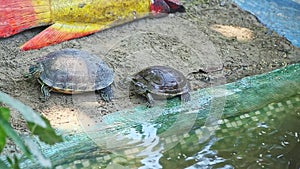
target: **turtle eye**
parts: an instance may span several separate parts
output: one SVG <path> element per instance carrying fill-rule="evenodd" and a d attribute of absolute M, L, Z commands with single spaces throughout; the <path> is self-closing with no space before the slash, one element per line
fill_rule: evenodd
<path fill-rule="evenodd" d="M 145 89 L 146 88 L 143 83 L 139 82 L 136 82 L 136 85 L 143 89 Z"/>
<path fill-rule="evenodd" d="M 134 81 L 134 85 L 136 85 L 140 90 L 145 91 L 147 88 L 142 82 Z"/>

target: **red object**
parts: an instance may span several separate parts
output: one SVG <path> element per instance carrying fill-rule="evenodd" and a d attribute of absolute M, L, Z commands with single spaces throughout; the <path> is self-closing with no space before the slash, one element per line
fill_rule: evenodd
<path fill-rule="evenodd" d="M 32 1 L 30 0 L 0 0 L 0 37 L 7 37 L 22 31 L 29 28 L 36 27 L 38 23 L 36 16 L 36 14 L 32 4 L 31 5 Z"/>
<path fill-rule="evenodd" d="M 185 9 L 183 5 L 177 0 L 155 0 L 151 3 L 150 7 L 150 11 L 155 15 L 161 13 L 170 13 L 181 12 L 185 12 Z"/>
<path fill-rule="evenodd" d="M 62 5 L 61 1 L 51 0 L 0 0 L 0 37 L 8 37 L 30 28 L 41 26 L 52 25 L 21 46 L 21 50 L 25 50 L 38 49 L 53 44 L 84 36 L 136 19 L 142 18 L 148 16 L 150 12 L 155 16 L 165 15 L 169 13 L 180 12 L 184 12 L 184 7 L 180 4 L 178 0 L 151 0 L 147 1 L 125 0 L 116 0 L 112 1 L 102 0 L 94 0 L 87 4 L 83 3 L 78 5 L 79 0 L 74 1 L 66 0 Z M 132 14 L 132 9 L 134 9 L 138 12 Z M 121 9 L 122 7 L 126 7 L 127 4 L 129 8 Z"/>

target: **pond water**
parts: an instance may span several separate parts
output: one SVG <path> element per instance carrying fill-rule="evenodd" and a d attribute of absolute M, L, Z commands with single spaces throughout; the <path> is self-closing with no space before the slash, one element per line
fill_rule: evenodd
<path fill-rule="evenodd" d="M 161 159 L 162 164 L 166 164 L 167 168 L 176 168 L 176 166 L 180 166 L 179 168 L 219 168 L 278 168 L 282 169 L 287 168 L 298 168 L 300 165 L 300 158 L 299 154 L 300 148 L 300 95 L 292 97 L 276 103 L 272 103 L 261 109 L 249 112 L 240 116 L 224 119 L 220 127 L 210 139 L 206 142 L 198 146 L 198 148 L 194 147 L 189 149 L 182 149 L 172 156 L 170 161 L 167 161 L 168 157 Z M 184 154 L 188 157 L 185 158 L 179 158 L 179 153 Z M 194 152 L 190 150 L 197 150 L 195 154 L 191 156 Z"/>
<path fill-rule="evenodd" d="M 251 77 L 247 80 L 242 80 L 229 87 L 213 88 L 214 94 L 222 95 L 223 100 L 212 103 L 211 99 L 212 95 L 207 96 L 201 95 L 202 91 L 194 95 L 196 101 L 186 107 L 181 107 L 175 103 L 170 103 L 167 108 L 162 110 L 158 108 L 149 110 L 139 107 L 122 114 L 112 113 L 112 117 L 108 117 L 106 123 L 101 126 L 95 126 L 98 130 L 92 126 L 83 133 L 66 137 L 66 142 L 51 147 L 40 143 L 44 153 L 53 161 L 53 165 L 57 168 L 153 168 L 186 168 L 191 169 L 198 168 L 202 169 L 219 168 L 254 168 L 300 168 L 300 100 L 299 77 L 296 72 L 300 70 L 300 66 L 295 65 L 289 72 L 284 72 L 277 76 L 278 72 L 263 75 L 259 78 Z M 25 159 L 22 163 L 22 168 L 38 168 L 36 163 Z M 210 116 L 207 112 L 213 112 L 211 104 L 215 105 L 221 113 Z M 300 34 L 293 34 L 291 40 L 295 45 L 299 44 L 296 37 Z M 251 1 L 235 1 L 238 3 L 243 2 L 242 7 L 246 8 Z M 279 6 L 281 1 L 272 1 L 272 5 Z M 225 100 L 231 103 L 231 108 L 226 107 Z M 297 22 L 293 22 L 295 26 L 285 26 L 295 28 L 299 27 Z M 262 2 L 257 2 L 252 4 L 251 9 Z M 287 31 L 291 29 L 285 29 L 284 36 L 289 37 Z M 295 12 L 299 11 L 298 6 L 294 4 Z M 284 82 L 291 73 L 293 77 Z M 256 8 L 263 12 L 267 6 L 263 9 Z M 271 1 L 263 1 L 266 5 Z M 261 14 L 254 11 L 253 14 Z M 264 18 L 260 19 L 264 24 Z M 210 117 L 212 122 L 207 121 Z M 272 19 L 270 23 L 276 22 Z M 147 112 L 151 117 L 146 116 Z M 224 115 L 221 119 L 220 115 Z"/>
<path fill-rule="evenodd" d="M 106 115 L 102 120 L 102 125 L 89 126 L 84 133 L 67 136 L 64 142 L 51 146 L 40 143 L 46 156 L 50 158 L 56 168 L 139 168 L 143 169 L 150 168 L 201 168 L 225 168 L 281 168 L 300 168 L 300 158 L 299 154 L 300 146 L 300 80 L 299 76 L 300 64 L 295 64 L 264 74 L 245 78 L 233 83 L 192 92 L 192 100 L 186 104 L 182 104 L 176 99 L 171 100 L 163 107 L 157 107 L 149 109 L 142 106 Z M 30 160 L 26 160 L 21 163 L 23 168 L 37 168 L 38 164 Z M 77 114 L 82 119 L 84 114 Z"/>
<path fill-rule="evenodd" d="M 137 132 L 137 127 L 130 129 L 132 131 L 125 134 L 128 139 L 126 147 L 122 141 L 122 148 L 117 150 L 116 147 L 110 153 L 97 149 L 96 147 L 87 149 L 84 146 L 77 154 L 78 159 L 74 160 L 72 154 L 71 163 L 60 164 L 57 168 L 63 168 L 67 167 L 76 168 L 133 168 L 176 168 L 201 169 L 222 168 L 226 169 L 237 168 L 247 168 L 251 169 L 264 168 L 278 168 L 282 169 L 295 168 L 299 168 L 300 164 L 300 158 L 299 154 L 300 146 L 300 94 L 284 99 L 279 102 L 270 103 L 262 108 L 241 115 L 219 120 L 217 129 L 212 133 L 208 139 L 203 142 L 199 141 L 203 134 L 203 128 L 198 126 L 196 122 L 192 130 L 186 133 L 182 140 L 180 137 L 180 125 L 177 133 L 173 133 L 172 138 L 165 137 L 158 132 L 157 126 L 149 123 L 140 126 L 140 132 Z M 119 136 L 114 140 L 110 140 L 111 144 L 118 141 Z"/>

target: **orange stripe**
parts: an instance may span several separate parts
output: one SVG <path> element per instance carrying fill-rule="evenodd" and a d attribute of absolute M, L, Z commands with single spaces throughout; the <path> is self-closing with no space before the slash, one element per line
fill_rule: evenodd
<path fill-rule="evenodd" d="M 41 48 L 48 45 L 55 44 L 72 39 L 88 35 L 104 29 L 110 28 L 110 27 L 125 23 L 129 21 L 147 16 L 149 13 L 149 7 L 150 3 L 149 0 L 116 0 L 112 1 L 104 0 L 99 0 L 87 1 L 84 4 L 82 0 L 75 0 L 71 1 L 67 0 L 51 0 L 51 14 L 49 14 L 49 19 L 51 17 L 53 25 L 49 27 L 45 30 L 32 39 L 21 46 L 21 50 L 28 50 Z M 46 0 L 32 0 L 34 6 L 38 16 L 37 16 L 40 20 L 40 17 L 45 18 L 45 15 L 39 15 L 38 9 L 47 6 Z M 40 3 L 44 3 L 45 5 L 40 5 Z M 35 8 L 38 6 L 40 8 Z"/>
<path fill-rule="evenodd" d="M 72 27 L 64 27 L 64 25 L 61 25 L 61 27 L 57 27 L 58 24 L 54 24 L 43 31 L 28 41 L 22 46 L 21 45 L 21 50 L 25 51 L 28 50 L 37 49 L 50 45 L 55 44 L 72 39 L 77 38 L 91 34 L 96 32 L 99 31 L 100 28 L 99 28 L 92 30 L 85 31 L 83 30 L 72 30 Z"/>
<path fill-rule="evenodd" d="M 36 19 L 36 14 L 33 6 L 31 0 L 0 0 L 0 37 L 7 37 L 11 35 L 15 34 L 23 30 L 27 29 L 36 25 L 37 17 Z"/>

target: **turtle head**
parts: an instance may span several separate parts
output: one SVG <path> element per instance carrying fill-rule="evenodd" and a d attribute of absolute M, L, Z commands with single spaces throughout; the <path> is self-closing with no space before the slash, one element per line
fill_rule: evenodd
<path fill-rule="evenodd" d="M 136 79 L 133 78 L 131 81 L 133 85 L 134 89 L 134 90 L 136 93 L 144 95 L 145 94 L 149 91 L 148 90 L 147 86 L 145 86 L 145 84 L 141 82 Z"/>
<path fill-rule="evenodd" d="M 40 73 L 41 73 L 42 69 L 41 65 L 37 64 L 38 65 L 30 65 L 29 69 L 29 73 L 22 75 L 25 77 L 23 78 L 27 78 L 29 79 L 35 77 L 39 77 Z"/>
<path fill-rule="evenodd" d="M 150 7 L 150 11 L 152 12 L 153 16 L 157 16 L 159 14 L 164 14 L 180 12 L 185 12 L 185 9 L 183 5 L 178 1 L 180 0 L 151 0 Z"/>

